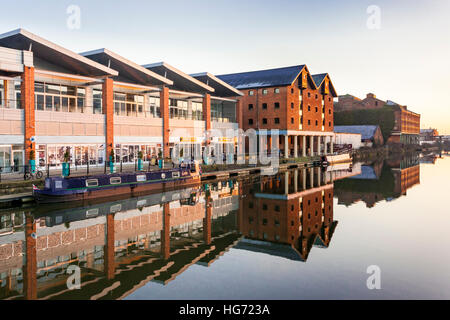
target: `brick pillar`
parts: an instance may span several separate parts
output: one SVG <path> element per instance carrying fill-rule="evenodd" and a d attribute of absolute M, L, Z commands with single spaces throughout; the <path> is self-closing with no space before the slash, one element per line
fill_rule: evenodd
<path fill-rule="evenodd" d="M 203 100 L 203 118 L 205 122 L 205 130 L 207 131 L 211 129 L 211 97 L 208 93 L 204 95 Z"/>
<path fill-rule="evenodd" d="M 103 112 L 105 115 L 106 128 L 105 129 L 106 155 L 106 161 L 109 161 L 109 157 L 111 152 L 114 148 L 114 108 L 113 97 L 114 93 L 113 88 L 113 80 L 110 78 L 105 78 L 102 87 L 102 104 Z"/>
<path fill-rule="evenodd" d="M 37 264 L 36 241 L 36 224 L 32 215 L 30 214 L 26 214 L 25 237 L 26 254 L 25 259 L 25 265 L 23 278 L 24 280 L 24 285 L 23 294 L 26 299 L 30 300 L 37 299 Z"/>
<path fill-rule="evenodd" d="M 243 130 L 243 105 L 239 98 L 236 103 L 236 120 L 238 124 L 238 128 L 242 128 Z"/>
<path fill-rule="evenodd" d="M 160 107 L 162 120 L 163 140 L 163 157 L 166 158 L 170 158 L 169 139 L 170 134 L 169 125 L 169 116 L 170 118 L 169 109 L 169 88 L 167 87 L 163 87 L 161 92 L 160 95 Z"/>
<path fill-rule="evenodd" d="M 110 214 L 106 216 L 106 220 L 107 218 L 105 231 L 106 231 L 106 242 L 104 250 L 105 254 L 104 261 L 104 270 L 106 278 L 110 280 L 114 278 L 115 268 L 115 248 L 114 244 L 115 240 L 115 229 L 114 214 Z"/>
<path fill-rule="evenodd" d="M 161 254 L 163 258 L 163 259 L 167 260 L 170 256 L 170 204 L 168 203 L 164 203 L 163 206 L 163 228 L 161 234 Z"/>
<path fill-rule="evenodd" d="M 4 80 L 3 82 L 4 86 L 4 106 L 6 108 L 10 107 L 8 105 L 8 97 L 9 91 L 8 93 L 9 87 L 8 89 L 9 82 L 8 80 Z M 1 100 L 0 102 L 0 106 L 3 102 Z"/>
<path fill-rule="evenodd" d="M 211 228 L 212 208 L 212 200 L 211 196 L 206 197 L 205 208 L 205 217 L 203 220 L 203 234 L 204 240 L 207 245 L 211 244 Z"/>
<path fill-rule="evenodd" d="M 21 92 L 21 105 L 24 110 L 24 138 L 25 160 L 27 163 L 30 158 L 30 151 L 35 149 L 35 143 L 31 143 L 30 140 L 31 137 L 35 136 L 35 113 L 34 90 L 34 67 L 24 67 L 24 72 L 22 73 Z"/>

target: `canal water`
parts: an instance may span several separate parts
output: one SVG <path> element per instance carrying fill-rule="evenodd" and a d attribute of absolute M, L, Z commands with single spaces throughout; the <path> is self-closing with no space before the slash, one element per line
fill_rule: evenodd
<path fill-rule="evenodd" d="M 272 176 L 254 177 L 203 184 L 197 187 L 134 198 L 86 203 L 81 206 L 35 206 L 7 209 L 0 212 L 0 299 L 406 299 L 450 299 L 450 293 L 450 211 L 447 205 L 450 183 L 450 156 L 424 155 L 395 159 L 389 159 L 324 168 L 295 169 Z"/>

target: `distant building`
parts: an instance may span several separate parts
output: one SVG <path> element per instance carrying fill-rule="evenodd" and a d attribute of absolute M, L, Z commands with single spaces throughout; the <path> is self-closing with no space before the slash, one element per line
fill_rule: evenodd
<path fill-rule="evenodd" d="M 431 129 L 421 129 L 420 132 L 420 143 L 432 143 L 436 142 L 439 135 L 438 131 L 435 129 L 429 128 Z"/>
<path fill-rule="evenodd" d="M 354 96 L 347 94 L 346 95 L 338 96 L 338 101 L 334 105 L 335 112 L 363 110 L 371 110 L 385 107 L 386 106 L 391 108 L 394 113 L 394 126 L 391 133 L 387 139 L 386 143 L 394 143 L 415 144 L 419 144 L 420 124 L 420 115 L 407 109 L 407 106 L 404 106 L 390 100 L 384 101 L 379 99 L 372 93 L 368 93 L 364 99 L 360 99 Z M 352 125 L 360 125 L 365 123 L 352 123 Z M 338 126 L 339 122 L 335 120 Z"/>
<path fill-rule="evenodd" d="M 359 134 L 361 137 L 361 142 L 362 146 L 370 147 L 383 145 L 384 141 L 382 133 L 380 127 L 377 125 L 351 125 L 349 126 L 334 126 L 335 133 L 340 134 L 344 134 L 348 133 L 355 134 Z"/>
<path fill-rule="evenodd" d="M 342 146 L 342 147 L 350 145 L 352 149 L 359 149 L 362 145 L 362 143 L 361 134 L 357 133 L 336 133 L 335 143 L 335 147 L 338 146 Z"/>
<path fill-rule="evenodd" d="M 338 96 L 338 102 L 334 106 L 334 110 L 337 112 L 344 111 L 348 111 L 362 109 L 374 109 L 383 107 L 387 103 L 384 101 L 376 98 L 376 96 L 372 93 L 368 93 L 364 99 L 360 99 L 356 97 L 349 94 Z"/>

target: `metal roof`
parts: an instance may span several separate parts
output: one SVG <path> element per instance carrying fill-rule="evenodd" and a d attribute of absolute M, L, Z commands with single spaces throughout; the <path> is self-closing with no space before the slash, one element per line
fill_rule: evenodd
<path fill-rule="evenodd" d="M 173 85 L 172 81 L 125 58 L 107 49 L 103 48 L 79 54 L 81 55 L 106 66 L 110 67 L 119 72 L 116 80 L 126 82 L 133 82 L 144 85 Z"/>
<path fill-rule="evenodd" d="M 210 93 L 216 91 L 212 87 L 207 85 L 191 76 L 181 71 L 170 65 L 165 62 L 159 62 L 157 63 L 143 65 L 143 67 L 152 71 L 166 78 L 170 79 L 173 83 L 170 87 L 171 89 L 188 92 L 201 93 Z"/>
<path fill-rule="evenodd" d="M 201 73 L 191 74 L 190 76 L 214 88 L 216 96 L 222 97 L 226 97 L 243 96 L 244 94 L 240 91 L 218 78 L 212 74 L 207 72 L 203 72 L 205 73 Z"/>
<path fill-rule="evenodd" d="M 376 131 L 379 126 L 377 125 L 350 125 L 348 126 L 334 126 L 334 132 L 339 133 L 354 133 L 361 134 L 361 139 L 364 140 L 369 140 L 373 138 Z"/>
<path fill-rule="evenodd" d="M 69 50 L 44 39 L 23 29 L 17 29 L 0 35 L 0 46 L 19 50 L 32 51 L 35 63 L 35 67 L 39 68 L 38 64 L 42 65 L 44 70 L 51 65 L 57 66 L 60 70 L 49 70 L 52 71 L 64 71 L 79 75 L 88 76 L 117 76 L 118 72 Z"/>
<path fill-rule="evenodd" d="M 282 86 L 291 85 L 306 66 L 307 65 L 298 65 L 294 66 L 272 69 L 255 71 L 221 75 L 217 75 L 218 78 L 239 90 L 244 89 L 267 87 Z"/>

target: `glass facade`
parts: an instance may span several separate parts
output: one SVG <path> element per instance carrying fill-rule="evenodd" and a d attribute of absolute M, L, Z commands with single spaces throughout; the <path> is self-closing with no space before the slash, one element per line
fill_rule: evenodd
<path fill-rule="evenodd" d="M 236 122 L 235 104 L 234 102 L 224 101 L 212 100 L 211 103 L 211 121 L 222 122 Z"/>
<path fill-rule="evenodd" d="M 114 92 L 114 109 L 116 115 L 125 116 L 144 116 L 144 95 L 139 95 L 124 93 Z"/>
<path fill-rule="evenodd" d="M 66 151 L 69 151 L 70 157 L 69 163 L 72 165 L 82 166 L 87 164 L 92 165 L 100 165 L 104 164 L 105 155 L 104 146 L 97 144 L 69 145 L 47 144 L 49 145 L 40 144 L 36 146 L 36 159 L 40 167 L 41 166 L 49 165 L 52 166 L 61 166 L 64 161 L 64 155 Z"/>
<path fill-rule="evenodd" d="M 72 112 L 84 113 L 85 109 L 86 89 L 81 87 L 58 85 L 36 82 L 35 85 L 35 109 L 43 111 Z"/>
<path fill-rule="evenodd" d="M 161 149 L 161 145 L 155 143 L 153 144 L 115 144 L 115 154 L 116 160 L 115 158 L 116 163 L 120 163 L 122 160 L 122 163 L 134 163 L 138 158 L 138 154 L 141 150 L 143 154 L 143 161 L 150 161 L 154 157 L 158 157 L 159 152 Z"/>

